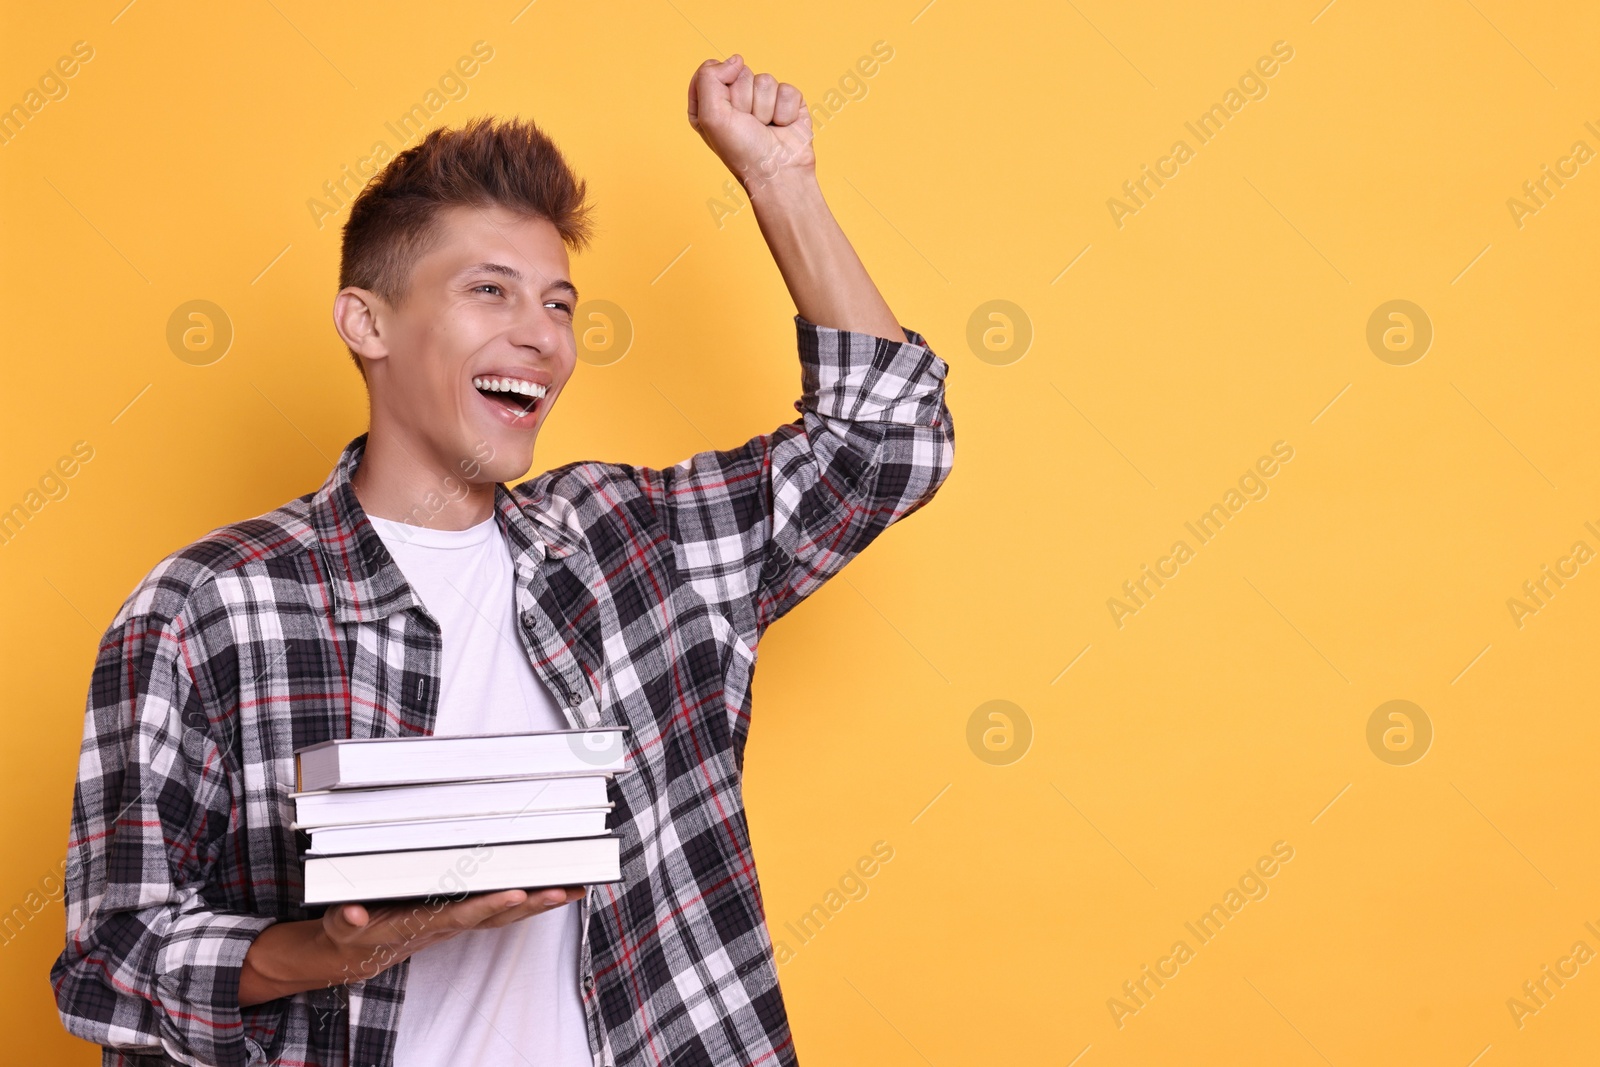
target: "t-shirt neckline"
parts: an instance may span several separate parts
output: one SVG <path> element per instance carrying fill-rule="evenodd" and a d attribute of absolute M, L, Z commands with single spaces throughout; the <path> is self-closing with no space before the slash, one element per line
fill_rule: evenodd
<path fill-rule="evenodd" d="M 386 542 L 397 541 L 401 543 L 427 548 L 450 549 L 466 549 L 479 547 L 491 540 L 497 533 L 497 515 L 491 514 L 485 521 L 463 530 L 449 530 L 411 524 L 369 515 L 368 519 Z"/>

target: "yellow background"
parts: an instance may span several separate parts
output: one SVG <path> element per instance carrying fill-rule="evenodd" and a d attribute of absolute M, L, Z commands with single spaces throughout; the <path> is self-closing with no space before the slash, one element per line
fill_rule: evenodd
<path fill-rule="evenodd" d="M 758 676 L 746 792 L 774 937 L 795 950 L 779 972 L 804 1063 L 1552 1065 L 1593 1061 L 1600 962 L 1590 962 L 1519 1029 L 1505 1002 L 1600 926 L 1595 709 L 1600 564 L 1590 563 L 1519 629 L 1505 603 L 1599 524 L 1594 294 L 1600 163 L 1592 162 L 1519 228 L 1505 202 L 1600 124 L 1594 6 L 1479 0 L 1216 5 L 820 3 L 784 7 L 685 0 L 340 6 L 289 0 L 226 6 L 107 2 L 11 6 L 0 41 L 0 105 L 17 101 L 79 39 L 96 54 L 0 153 L 5 348 L 0 509 L 16 504 L 78 440 L 95 455 L 0 553 L 5 863 L 0 865 L 0 910 L 19 906 L 63 856 L 88 673 L 97 638 L 137 579 L 169 550 L 319 486 L 339 449 L 364 426 L 363 389 L 329 323 L 343 211 L 318 230 L 306 205 L 480 39 L 495 53 L 432 124 L 494 111 L 544 123 L 594 188 L 602 235 L 573 265 L 579 287 L 626 310 L 636 339 L 619 362 L 583 365 L 539 443 L 536 469 L 591 457 L 659 466 L 787 423 L 798 388 L 791 305 L 748 209 L 715 222 L 725 171 L 684 121 L 685 85 L 700 60 L 737 51 L 818 101 L 881 39 L 895 54 L 818 132 L 819 171 L 831 204 L 899 318 L 948 360 L 959 457 L 943 491 L 768 635 Z M 89 1063 L 97 1052 L 61 1031 L 46 980 L 63 928 L 54 903 L 0 949 L 0 1027 L 9 1063 Z M 1295 457 L 1121 629 L 1105 605 L 1280 439 Z M 1280 39 L 1295 56 L 1143 209 L 1116 227 L 1105 202 L 1158 157 Z M 179 361 L 164 339 L 169 313 L 193 298 L 216 302 L 236 330 L 226 357 L 205 367 Z M 1436 331 L 1430 351 L 1407 367 L 1381 362 L 1364 340 L 1369 314 L 1393 298 L 1423 307 Z M 1372 710 L 1393 698 L 1415 702 L 1433 723 L 1432 749 L 1407 767 L 1380 762 L 1365 740 Z M 1022 758 L 996 766 L 968 745 L 968 719 L 991 699 L 1017 704 L 1034 735 Z M 1207 946 L 1184 930 L 1280 840 L 1295 855 Z M 894 855 L 806 945 L 785 931 L 881 840 Z M 1021 307 L 1034 333 L 1025 355 L 970 348 L 968 319 L 991 299 Z M 1120 1029 L 1106 1003 L 1182 938 L 1195 957 Z"/>

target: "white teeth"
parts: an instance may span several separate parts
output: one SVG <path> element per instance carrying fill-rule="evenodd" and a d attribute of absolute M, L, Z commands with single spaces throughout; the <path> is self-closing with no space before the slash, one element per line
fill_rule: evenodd
<path fill-rule="evenodd" d="M 543 398 L 548 391 L 546 386 L 534 382 L 508 378 L 475 377 L 472 382 L 475 388 L 498 392 L 503 392 L 539 398 Z"/>

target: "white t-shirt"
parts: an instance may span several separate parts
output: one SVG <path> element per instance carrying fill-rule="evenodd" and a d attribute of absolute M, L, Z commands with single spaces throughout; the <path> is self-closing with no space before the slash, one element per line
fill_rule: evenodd
<path fill-rule="evenodd" d="M 575 902 L 499 928 L 467 931 L 413 953 L 399 1024 L 395 1057 L 396 1067 L 436 1067 L 441 1064 L 472 1064 L 481 1067 L 593 1067 L 578 977 L 579 905 Z M 530 664 L 517 630 L 513 559 L 494 515 L 484 522 L 462 531 L 430 529 L 369 516 L 373 526 L 442 633 L 442 681 L 434 734 L 503 733 L 570 727 Z"/>

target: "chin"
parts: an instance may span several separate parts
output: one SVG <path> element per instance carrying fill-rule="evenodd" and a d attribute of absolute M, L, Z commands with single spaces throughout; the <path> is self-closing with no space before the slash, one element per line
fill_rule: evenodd
<path fill-rule="evenodd" d="M 524 477 L 532 467 L 533 446 L 531 441 L 519 441 L 495 445 L 493 456 L 482 463 L 479 478 L 485 482 L 511 483 Z"/>

